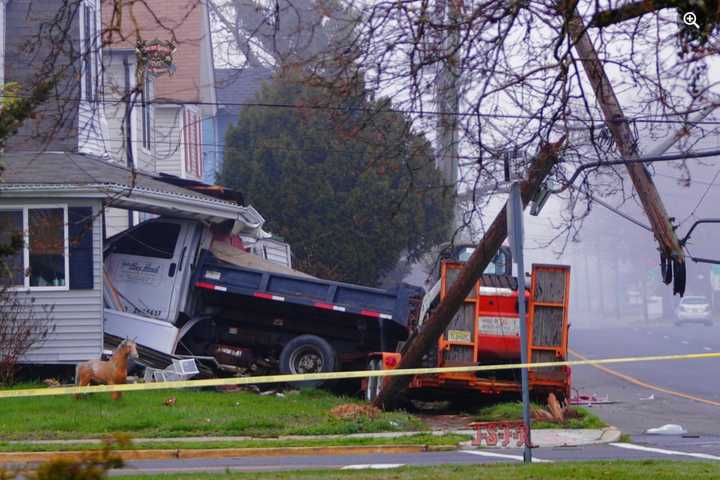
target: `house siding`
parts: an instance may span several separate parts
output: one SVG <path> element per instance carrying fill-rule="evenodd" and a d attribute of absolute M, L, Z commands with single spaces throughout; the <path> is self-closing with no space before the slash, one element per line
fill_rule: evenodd
<path fill-rule="evenodd" d="M 95 31 L 91 40 L 96 43 L 95 51 L 96 59 L 91 75 L 94 86 L 97 92 L 95 101 L 84 100 L 79 103 L 78 114 L 78 152 L 105 157 L 109 156 L 105 140 L 109 137 L 109 127 L 104 114 L 105 105 L 98 100 L 102 98 L 103 83 L 102 66 L 102 52 L 100 36 L 100 31 Z M 95 18 L 93 25 L 99 26 L 101 22 L 100 9 L 100 2 L 96 0 L 83 0 L 85 5 L 91 8 Z M 88 21 L 85 17 L 86 11 L 81 8 L 80 17 L 83 22 Z"/>
<path fill-rule="evenodd" d="M 127 165 L 127 160 L 125 126 L 126 103 L 124 99 L 127 90 L 135 89 L 136 65 L 136 58 L 134 52 L 128 53 L 110 50 L 106 50 L 103 57 L 104 73 L 104 85 L 103 96 L 105 100 L 105 116 L 107 120 L 109 133 L 105 143 L 113 161 L 123 165 Z M 148 150 L 142 147 L 142 107 L 138 96 L 131 115 L 133 158 L 136 168 L 153 173 L 156 169 L 153 150 Z M 155 143 L 153 137 L 152 119 L 154 115 L 151 110 L 150 147 L 155 149 Z M 129 85 L 125 85 L 125 58 L 129 63 Z"/>
<path fill-rule="evenodd" d="M 41 199 L 14 199 L 5 197 L 0 199 L 0 207 L 21 205 L 31 207 L 39 204 L 58 203 L 67 204 L 68 208 L 75 207 L 92 207 L 94 216 L 93 223 L 93 288 L 61 291 L 30 291 L 30 296 L 35 299 L 35 307 L 40 311 L 44 307 L 52 308 L 51 317 L 54 330 L 42 344 L 35 347 L 21 360 L 25 363 L 47 363 L 52 364 L 73 363 L 99 357 L 103 347 L 103 290 L 102 267 L 102 232 L 101 201 L 92 199 L 56 199 L 51 202 Z"/>
<path fill-rule="evenodd" d="M 185 177 L 184 164 L 185 164 L 184 149 L 183 127 L 184 123 L 182 106 L 164 106 L 155 108 L 155 132 L 157 159 L 157 171 L 183 177 Z"/>
<path fill-rule="evenodd" d="M 80 4 L 77 0 L 68 2 L 59 2 L 55 0 L 14 0 L 6 4 L 5 30 L 5 82 L 17 82 L 23 89 L 25 94 L 32 85 L 36 84 L 42 67 L 51 51 L 52 39 L 47 36 L 39 36 L 40 24 L 51 23 L 63 3 L 70 9 L 77 9 Z M 25 122 L 18 130 L 17 134 L 9 138 L 5 151 L 20 151 L 35 150 L 40 145 L 51 151 L 78 151 L 78 103 L 59 101 L 51 99 L 36 109 L 33 119 Z M 73 98 L 80 98 L 81 63 L 78 57 L 80 47 L 79 12 L 75 12 L 69 27 L 70 34 L 62 52 L 74 52 L 72 57 L 66 53 L 57 57 L 55 64 L 58 70 L 64 66 L 68 67 L 64 76 L 53 91 L 58 97 Z"/>

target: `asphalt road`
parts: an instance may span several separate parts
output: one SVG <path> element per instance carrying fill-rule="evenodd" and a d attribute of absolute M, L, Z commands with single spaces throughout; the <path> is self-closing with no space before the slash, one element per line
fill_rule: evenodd
<path fill-rule="evenodd" d="M 270 471 L 310 469 L 389 468 L 406 465 L 419 466 L 454 464 L 517 463 L 522 462 L 522 451 L 518 449 L 507 449 L 497 450 L 484 449 L 461 451 L 389 455 L 321 456 L 253 457 L 206 460 L 146 461 L 131 462 L 122 470 L 113 471 L 112 475 L 144 474 L 183 472 Z M 583 447 L 543 448 L 534 450 L 534 461 L 547 462 L 624 459 L 628 460 L 659 459 L 720 461 L 720 438 L 692 439 L 673 437 L 651 438 L 652 446 L 647 445 L 643 437 L 630 444 L 613 444 Z"/>
<path fill-rule="evenodd" d="M 647 384 L 674 391 L 708 401 L 708 403 L 679 397 L 666 392 L 631 383 L 591 366 L 581 366 L 573 368 L 573 385 L 582 393 L 595 393 L 609 396 L 611 400 L 619 403 L 611 405 L 598 405 L 592 408 L 605 420 L 632 435 L 642 434 L 646 429 L 668 424 L 680 424 L 692 434 L 703 435 L 720 435 L 720 359 L 708 359 L 619 364 L 609 365 L 612 370 L 631 376 Z M 613 324 L 596 328 L 573 329 L 570 336 L 572 349 L 590 358 L 608 358 L 615 357 L 720 352 L 720 323 L 710 327 L 699 325 L 684 325 L 680 327 L 658 323 L 652 324 L 632 323 L 626 326 Z"/>

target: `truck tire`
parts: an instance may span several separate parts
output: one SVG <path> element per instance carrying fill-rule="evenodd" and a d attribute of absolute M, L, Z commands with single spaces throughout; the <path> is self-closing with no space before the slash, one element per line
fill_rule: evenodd
<path fill-rule="evenodd" d="M 328 342 L 320 337 L 313 335 L 301 335 L 290 340 L 283 349 L 279 357 L 280 371 L 284 374 L 300 374 L 334 372 L 337 366 L 336 352 Z M 295 387 L 304 389 L 317 388 L 326 383 L 326 380 L 315 380 L 311 381 L 290 382 Z"/>
<path fill-rule="evenodd" d="M 367 381 L 365 392 L 365 400 L 371 403 L 375 401 L 375 400 L 379 394 L 382 387 L 384 377 L 369 377 Z M 369 361 L 368 366 L 368 370 L 372 371 L 381 369 L 381 364 L 382 360 L 378 359 L 374 359 Z"/>

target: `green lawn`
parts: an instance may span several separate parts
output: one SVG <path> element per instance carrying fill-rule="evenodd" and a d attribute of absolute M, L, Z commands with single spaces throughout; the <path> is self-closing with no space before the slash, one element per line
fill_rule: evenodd
<path fill-rule="evenodd" d="M 608 426 L 603 420 L 598 417 L 587 408 L 583 407 L 575 407 L 579 413 L 581 417 L 568 419 L 564 424 L 560 424 L 548 422 L 532 421 L 532 428 L 537 429 L 559 428 L 582 429 L 591 429 L 604 428 Z M 473 414 L 474 420 L 479 421 L 522 420 L 522 402 L 506 402 L 482 408 Z M 535 404 L 536 407 L 541 407 Z"/>
<path fill-rule="evenodd" d="M 177 479 L 188 480 L 233 479 L 284 480 L 297 479 L 308 480 L 312 479 L 325 480 L 335 479 L 362 480 L 471 480 L 479 479 L 504 480 L 542 480 L 553 479 L 576 480 L 646 480 L 650 477 L 654 480 L 673 480 L 679 478 L 690 478 L 699 480 L 720 478 L 720 463 L 653 461 L 612 461 L 610 462 L 573 462 L 553 464 L 514 465 L 500 464 L 490 464 L 474 466 L 447 466 L 403 468 L 388 470 L 363 470 L 359 471 L 323 470 L 292 472 L 264 473 L 189 474 L 183 475 L 173 474 L 165 475 L 121 477 L 128 480 L 160 480 Z"/>
<path fill-rule="evenodd" d="M 455 446 L 460 442 L 471 440 L 471 436 L 451 434 L 441 435 L 418 434 L 393 438 L 351 438 L 274 440 L 269 439 L 233 441 L 225 440 L 201 441 L 169 441 L 145 442 L 141 440 L 132 442 L 132 449 L 213 449 L 236 448 L 264 448 L 297 447 L 350 446 L 403 445 Z M 55 451 L 86 451 L 103 449 L 103 445 L 99 443 L 77 443 L 47 444 L 13 443 L 0 442 L 0 452 L 32 452 Z"/>
<path fill-rule="evenodd" d="M 368 432 L 414 430 L 425 430 L 424 425 L 416 418 L 404 412 L 382 413 L 377 419 L 337 420 L 330 416 L 329 410 L 336 405 L 358 401 L 354 399 L 338 397 L 324 391 L 310 390 L 286 394 L 283 398 L 274 395 L 262 396 L 247 392 L 226 393 L 185 389 L 141 392 L 126 392 L 120 401 L 112 401 L 109 394 L 97 394 L 78 400 L 71 396 L 0 399 L 0 440 L 83 438 L 101 437 L 116 433 L 125 433 L 133 437 L 213 436 L 243 435 L 260 436 L 333 434 Z M 170 397 L 176 397 L 176 404 L 170 407 L 163 404 Z"/>

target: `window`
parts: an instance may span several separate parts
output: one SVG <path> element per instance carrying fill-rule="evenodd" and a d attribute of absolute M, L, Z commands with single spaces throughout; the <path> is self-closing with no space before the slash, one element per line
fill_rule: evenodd
<path fill-rule="evenodd" d="M 113 249 L 114 253 L 168 259 L 173 258 L 181 226 L 179 224 L 160 222 L 152 222 L 135 229 L 119 234 L 121 237 L 114 245 Z"/>
<path fill-rule="evenodd" d="M 4 209 L 0 211 L 0 240 L 4 243 L 15 235 L 22 235 L 24 247 L 7 261 L 7 266 L 12 269 L 13 286 L 36 289 L 67 289 L 69 277 L 68 210 L 66 206 L 41 206 Z"/>
<path fill-rule="evenodd" d="M 10 245 L 15 241 L 22 242 L 23 228 L 23 210 L 12 210 L 10 211 L 0 211 L 0 245 Z M 23 257 L 23 248 L 19 247 L 11 256 L 4 257 L 1 267 L 6 270 L 13 286 L 24 286 Z"/>
<path fill-rule="evenodd" d="M 65 286 L 67 280 L 66 261 L 66 251 L 65 212 L 63 208 L 28 209 L 29 271 L 30 287 Z"/>
<path fill-rule="evenodd" d="M 97 41 L 97 22 L 95 9 L 89 5 L 84 5 L 82 19 L 82 44 L 81 48 L 82 60 L 82 70 L 83 98 L 88 101 L 95 101 L 97 96 L 97 87 L 96 83 L 98 75 L 98 51 L 99 45 Z"/>
<path fill-rule="evenodd" d="M 189 110 L 185 110 L 185 117 L 184 139 L 185 147 L 185 169 L 188 174 L 198 177 L 202 177 L 202 141 L 201 122 L 199 116 L 196 112 Z"/>
<path fill-rule="evenodd" d="M 151 150 L 151 134 L 152 122 L 150 101 L 152 98 L 152 81 L 150 75 L 146 72 L 144 75 L 143 88 L 141 92 L 141 104 L 142 116 L 141 121 L 142 135 L 142 147 L 148 150 Z"/>

